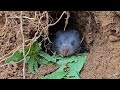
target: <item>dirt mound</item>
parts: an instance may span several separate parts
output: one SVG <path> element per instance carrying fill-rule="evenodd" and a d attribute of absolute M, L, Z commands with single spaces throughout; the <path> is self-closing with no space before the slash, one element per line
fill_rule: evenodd
<path fill-rule="evenodd" d="M 120 25 L 120 16 L 119 12 L 106 11 L 103 11 L 99 12 L 93 12 L 94 14 L 94 18 L 97 25 L 98 23 L 99 29 L 98 27 L 97 32 L 95 32 L 93 36 L 94 40 L 92 43 L 92 47 L 90 49 L 90 53 L 87 54 L 87 61 L 83 70 L 81 73 L 81 77 L 83 78 L 100 79 L 105 78 L 103 79 L 116 78 L 120 78 L 120 67 L 119 63 L 120 57 L 120 46 L 119 42 L 120 38 L 119 36 L 120 36 L 119 30 L 120 31 L 119 27 Z"/>

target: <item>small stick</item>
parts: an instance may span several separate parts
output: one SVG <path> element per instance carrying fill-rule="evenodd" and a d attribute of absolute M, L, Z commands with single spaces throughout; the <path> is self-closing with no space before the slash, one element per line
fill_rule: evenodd
<path fill-rule="evenodd" d="M 25 79 L 25 66 L 26 58 L 25 51 L 25 47 L 24 43 L 25 43 L 23 31 L 22 26 L 22 12 L 21 10 L 20 19 L 20 23 L 21 21 L 20 26 L 22 36 L 23 44 L 22 42 L 23 52 L 24 59 L 23 66 L 23 79 Z"/>

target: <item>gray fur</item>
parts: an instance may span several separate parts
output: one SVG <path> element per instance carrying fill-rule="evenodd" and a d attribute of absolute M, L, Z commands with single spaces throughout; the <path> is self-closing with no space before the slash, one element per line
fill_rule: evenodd
<path fill-rule="evenodd" d="M 51 39 L 52 43 L 52 50 L 57 52 L 57 53 L 62 55 L 65 56 L 71 55 L 75 53 L 79 52 L 80 48 L 80 42 L 81 40 L 79 32 L 73 29 L 69 29 L 71 30 L 62 31 L 64 30 L 57 31 L 55 38 L 52 40 Z M 65 54 L 64 51 L 65 50 L 69 51 Z"/>

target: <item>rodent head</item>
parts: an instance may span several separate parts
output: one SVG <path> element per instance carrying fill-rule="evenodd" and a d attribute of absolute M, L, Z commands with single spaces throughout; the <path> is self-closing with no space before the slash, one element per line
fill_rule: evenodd
<path fill-rule="evenodd" d="M 69 30 L 65 31 L 58 31 L 56 34 L 56 36 L 53 42 L 53 47 L 56 52 L 64 56 L 66 56 L 71 55 L 75 53 L 79 50 L 80 44 L 80 36 L 78 31 L 74 30 Z"/>

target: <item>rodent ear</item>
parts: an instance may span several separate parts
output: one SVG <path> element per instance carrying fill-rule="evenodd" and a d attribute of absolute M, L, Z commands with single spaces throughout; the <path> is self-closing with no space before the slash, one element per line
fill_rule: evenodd
<path fill-rule="evenodd" d="M 79 35 L 81 34 L 77 31 L 75 32 L 78 37 Z"/>
<path fill-rule="evenodd" d="M 74 30 L 77 35 L 79 32 L 75 30 Z"/>
<path fill-rule="evenodd" d="M 60 30 L 56 32 L 56 36 L 58 36 L 62 34 L 62 31 Z"/>

